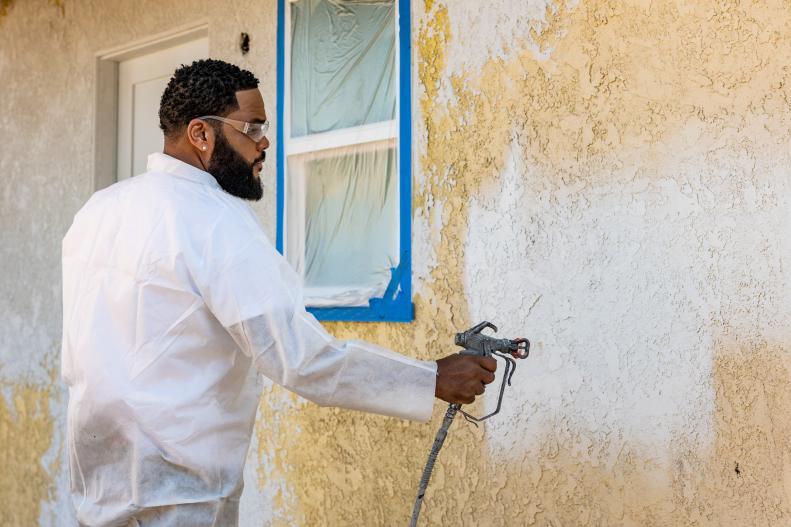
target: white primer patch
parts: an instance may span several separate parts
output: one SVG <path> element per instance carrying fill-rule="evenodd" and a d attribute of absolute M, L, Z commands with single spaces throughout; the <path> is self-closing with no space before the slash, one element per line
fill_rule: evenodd
<path fill-rule="evenodd" d="M 412 228 L 413 266 L 413 287 L 415 295 L 426 294 L 426 285 L 430 278 L 431 272 L 438 264 L 437 247 L 439 247 L 442 223 L 443 202 L 434 202 L 428 210 L 422 208 L 415 211 Z"/>
<path fill-rule="evenodd" d="M 519 147 L 513 142 L 498 187 L 471 201 L 465 263 L 465 283 L 472 322 L 489 319 L 500 327 L 499 337 L 529 337 L 533 345 L 529 359 L 520 361 L 500 414 L 485 425 L 490 453 L 522 459 L 524 455 L 537 454 L 544 438 L 564 429 L 570 444 L 580 446 L 579 456 L 613 461 L 624 446 L 645 452 L 649 457 L 670 459 L 671 440 L 679 434 L 692 433 L 702 447 L 714 440 L 711 420 L 715 404 L 711 384 L 711 356 L 699 351 L 712 349 L 713 329 L 706 329 L 717 299 L 707 299 L 700 288 L 706 281 L 706 265 L 689 263 L 696 258 L 698 238 L 687 235 L 690 219 L 701 211 L 673 180 L 635 181 L 623 187 L 610 184 L 569 189 L 562 183 L 525 165 Z M 604 434 L 614 440 L 598 443 L 599 452 L 583 446 L 586 440 Z M 497 387 L 485 394 L 486 413 L 496 408 Z"/>

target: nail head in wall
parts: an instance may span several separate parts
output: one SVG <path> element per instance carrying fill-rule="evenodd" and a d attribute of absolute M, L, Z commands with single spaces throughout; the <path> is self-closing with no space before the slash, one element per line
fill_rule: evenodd
<path fill-rule="evenodd" d="M 250 49 L 250 38 L 248 33 L 242 32 L 240 36 L 240 48 L 242 55 L 246 55 Z"/>

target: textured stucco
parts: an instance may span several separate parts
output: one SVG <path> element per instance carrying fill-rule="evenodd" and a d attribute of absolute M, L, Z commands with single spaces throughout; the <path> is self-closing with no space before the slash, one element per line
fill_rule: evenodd
<path fill-rule="evenodd" d="M 59 378 L 59 355 L 61 324 L 60 242 L 76 212 L 93 192 L 94 93 L 96 53 L 200 21 L 208 25 L 210 54 L 252 69 L 260 79 L 271 120 L 275 122 L 275 42 L 276 10 L 274 1 L 238 0 L 219 2 L 200 0 L 112 2 L 83 0 L 20 0 L 0 3 L 0 77 L 3 83 L 3 95 L 0 99 L 0 225 L 3 242 L 0 246 L 0 455 L 0 525 L 74 525 L 68 490 L 68 466 L 64 444 L 66 392 Z M 267 199 L 255 206 L 272 236 L 274 232 L 274 164 L 264 171 Z M 262 524 L 267 516 L 258 512 L 271 509 L 264 494 L 250 493 L 243 510 L 254 524 Z M 237 46 L 241 31 L 251 35 L 251 52 L 243 57 Z M 250 486 L 255 488 L 255 469 L 249 471 Z"/>
<path fill-rule="evenodd" d="M 503 335 L 527 335 L 535 343 L 530 359 L 521 362 L 502 414 L 480 428 L 455 422 L 437 467 L 423 509 L 424 525 L 791 525 L 791 333 L 791 282 L 784 271 L 791 266 L 790 140 L 791 5 L 782 1 L 518 1 L 413 1 L 415 323 L 409 324 L 328 324 L 337 337 L 366 339 L 424 359 L 451 352 L 452 333 L 485 318 L 499 323 Z M 59 242 L 72 215 L 91 192 L 93 53 L 200 18 L 208 19 L 211 54 L 251 67 L 261 78 L 273 118 L 275 2 L 162 1 L 109 4 L 74 0 L 54 5 L 43 0 L 13 2 L 0 22 L 0 73 L 7 90 L 0 102 L 0 173 L 3 177 L 0 313 L 0 451 L 8 471 L 0 477 L 0 518 L 24 526 L 37 517 L 44 524 L 69 524 L 62 436 L 64 396 L 54 377 L 59 336 Z M 406 525 L 420 471 L 443 410 L 438 403 L 430 426 L 312 406 L 270 386 L 264 392 L 249 462 L 242 520 L 243 525 Z M 274 234 L 273 165 L 268 165 L 266 200 L 257 208 L 270 234 Z M 240 30 L 252 34 L 253 51 L 243 59 L 234 46 Z M 495 403 L 492 392 L 475 409 L 481 412 Z"/>
<path fill-rule="evenodd" d="M 4 505 L 0 510 L 0 525 L 35 525 L 39 518 L 39 502 L 50 497 L 54 486 L 52 475 L 53 467 L 44 467 L 43 459 L 50 447 L 54 435 L 53 421 L 50 415 L 49 403 L 52 395 L 48 388 L 39 389 L 17 385 L 11 391 L 9 401 L 4 397 L 0 399 L 0 442 L 3 446 L 0 459 L 4 468 L 0 473 L 0 494 L 3 498 Z"/>
<path fill-rule="evenodd" d="M 498 2 L 481 11 L 477 2 L 415 4 L 418 117 L 415 168 L 416 322 L 408 326 L 332 324 L 339 337 L 363 337 L 424 358 L 445 353 L 453 331 L 485 318 L 496 320 L 505 334 L 528 334 L 536 344 L 531 358 L 521 365 L 503 415 L 480 429 L 456 423 L 427 494 L 424 518 L 431 525 L 783 525 L 791 523 L 789 441 L 788 281 L 783 270 L 789 264 L 787 182 L 789 25 L 791 10 L 787 3 L 690 2 Z M 440 412 L 430 428 L 298 404 L 287 420 L 277 411 L 282 433 L 297 447 L 282 451 L 277 471 L 287 482 L 286 511 L 302 524 L 403 525 Z"/>

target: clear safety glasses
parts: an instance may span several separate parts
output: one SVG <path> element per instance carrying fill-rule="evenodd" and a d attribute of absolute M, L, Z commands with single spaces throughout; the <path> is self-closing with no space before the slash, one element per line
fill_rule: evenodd
<path fill-rule="evenodd" d="M 252 123 L 230 119 L 222 117 L 210 115 L 198 117 L 201 119 L 211 119 L 223 122 L 231 126 L 238 131 L 248 136 L 252 140 L 257 143 L 261 141 L 265 137 L 269 127 L 269 121 L 265 121 L 260 123 Z"/>

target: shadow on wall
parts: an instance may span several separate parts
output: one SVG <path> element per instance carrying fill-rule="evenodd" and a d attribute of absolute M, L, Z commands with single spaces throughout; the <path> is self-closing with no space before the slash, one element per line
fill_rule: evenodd
<path fill-rule="evenodd" d="M 738 336 L 717 345 L 713 354 L 713 387 L 715 394 L 714 430 L 716 434 L 713 450 L 708 458 L 699 458 L 692 455 L 679 460 L 679 472 L 674 487 L 686 521 L 696 520 L 702 525 L 787 525 L 791 520 L 791 405 L 791 347 L 785 344 L 746 340 Z"/>
<path fill-rule="evenodd" d="M 560 416 L 553 430 L 547 430 L 538 447 L 520 459 L 507 456 L 500 460 L 483 450 L 472 455 L 469 445 L 483 443 L 457 425 L 441 468 L 426 497 L 426 521 L 428 525 L 520 525 L 561 526 L 566 525 L 675 526 L 788 525 L 791 520 L 791 355 L 787 345 L 749 342 L 736 339 L 720 342 L 713 351 L 712 386 L 715 397 L 714 416 L 698 416 L 713 423 L 713 443 L 680 436 L 667 445 L 669 460 L 661 450 L 640 453 L 629 448 L 629 440 L 620 433 L 590 438 L 586 443 Z M 678 444 L 709 444 L 694 451 L 677 448 Z M 484 460 L 482 464 L 464 462 L 479 456 Z"/>

